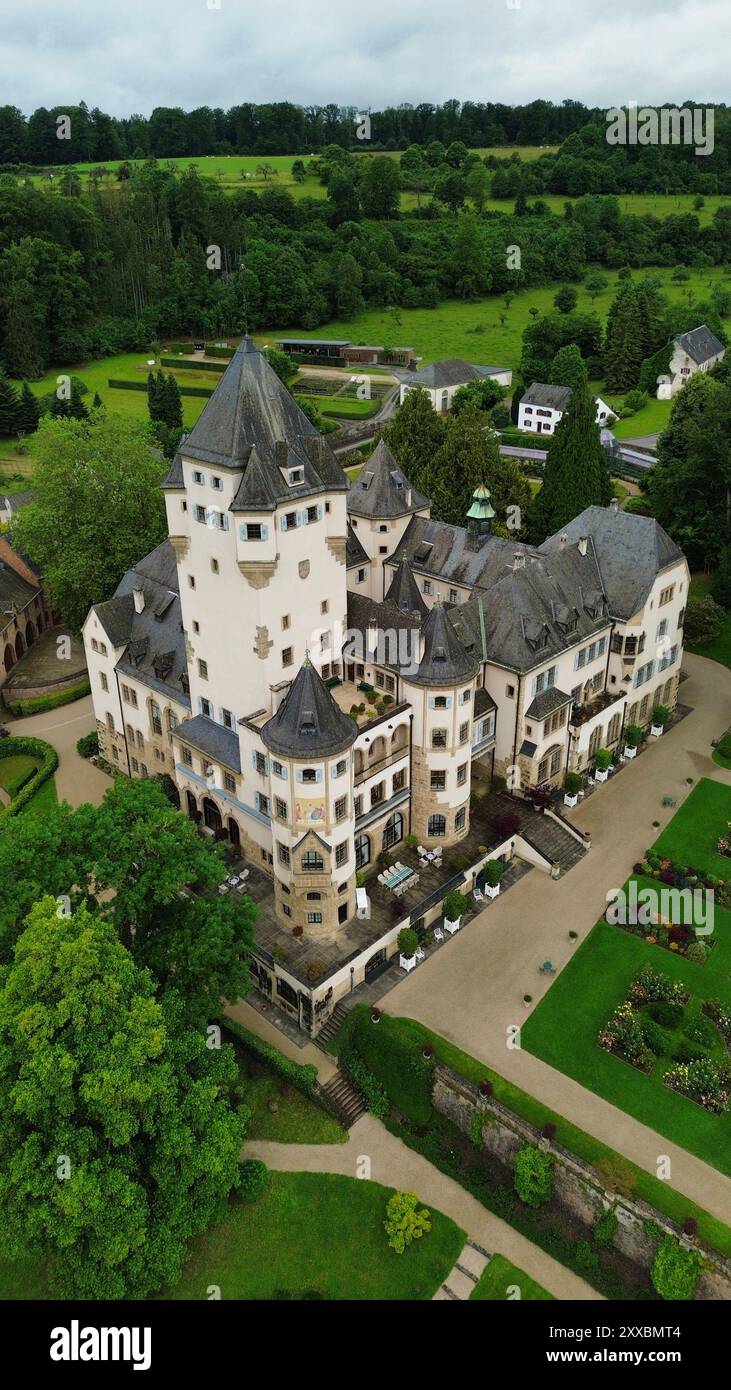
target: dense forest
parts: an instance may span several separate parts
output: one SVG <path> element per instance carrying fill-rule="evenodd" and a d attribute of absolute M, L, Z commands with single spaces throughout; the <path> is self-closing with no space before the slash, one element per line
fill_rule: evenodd
<path fill-rule="evenodd" d="M 244 187 L 228 194 L 195 172 L 148 160 L 133 168 L 122 182 L 95 181 L 83 195 L 77 176 L 67 171 L 60 191 L 51 195 L 11 176 L 0 176 L 0 362 L 11 376 L 36 379 L 49 364 L 73 364 L 88 357 L 146 348 L 165 337 L 192 333 L 210 336 L 285 324 L 311 331 L 334 316 L 347 320 L 365 306 L 434 308 L 444 296 L 475 299 L 490 293 L 509 297 L 529 286 L 582 279 L 590 265 L 629 269 L 662 265 L 712 266 L 731 259 L 731 207 L 720 207 L 706 226 L 692 212 L 663 219 L 623 214 L 615 196 L 586 195 L 554 214 L 543 201 L 520 196 L 507 214 L 481 209 L 479 180 L 486 171 L 478 156 L 450 147 L 456 162 L 437 165 L 436 200 L 406 214 L 399 209 L 400 181 L 408 179 L 388 156 L 358 157 L 332 144 L 315 163 L 326 196 L 298 198 L 274 184 L 258 192 Z M 519 264 L 507 251 L 519 247 Z"/>

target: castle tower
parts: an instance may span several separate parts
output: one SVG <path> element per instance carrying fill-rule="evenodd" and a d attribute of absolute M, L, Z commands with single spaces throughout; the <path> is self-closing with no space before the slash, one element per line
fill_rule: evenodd
<path fill-rule="evenodd" d="M 277 913 L 309 937 L 330 936 L 355 914 L 355 871 L 354 848 L 355 825 L 352 746 L 359 732 L 356 723 L 340 709 L 307 657 L 282 704 L 261 730 L 261 739 L 268 751 L 273 844 L 272 849 Z"/>
<path fill-rule="evenodd" d="M 381 439 L 349 491 L 347 501 L 348 519 L 370 561 L 369 584 L 366 596 L 381 601 L 384 597 L 385 581 L 384 562 L 396 549 L 413 515 L 430 516 L 431 505 L 428 499 L 413 488 L 386 443 Z M 357 588 L 359 593 L 366 593 L 365 586 Z"/>
<path fill-rule="evenodd" d="M 422 629 L 423 651 L 417 671 L 403 679 L 403 695 L 413 706 L 411 830 L 425 846 L 453 844 L 467 834 L 469 827 L 469 802 L 471 782 L 471 755 L 474 699 L 479 663 L 462 645 L 447 610 L 438 601 L 426 618 Z"/>
<path fill-rule="evenodd" d="M 490 535 L 495 512 L 490 500 L 491 495 L 489 490 L 485 484 L 480 484 L 474 491 L 471 505 L 467 513 L 467 527 L 473 542 L 478 548 L 483 539 Z"/>

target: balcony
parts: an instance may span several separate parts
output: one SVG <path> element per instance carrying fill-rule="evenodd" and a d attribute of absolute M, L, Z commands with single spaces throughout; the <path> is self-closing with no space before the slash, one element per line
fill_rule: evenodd
<path fill-rule="evenodd" d="M 622 690 L 615 692 L 603 690 L 591 700 L 581 705 L 573 706 L 569 722 L 572 727 L 579 728 L 614 704 L 626 697 L 626 691 Z"/>

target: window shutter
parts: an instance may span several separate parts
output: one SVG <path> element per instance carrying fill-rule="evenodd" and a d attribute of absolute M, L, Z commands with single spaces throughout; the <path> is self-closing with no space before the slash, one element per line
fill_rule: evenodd
<path fill-rule="evenodd" d="M 322 519 L 323 515 L 323 508 L 321 504 L 317 504 L 317 517 L 318 521 Z"/>
<path fill-rule="evenodd" d="M 322 769 L 316 769 L 316 782 L 321 783 L 323 779 L 323 774 Z"/>
<path fill-rule="evenodd" d="M 298 511 L 296 513 L 296 524 L 298 527 L 303 525 L 306 520 L 306 512 Z"/>
<path fill-rule="evenodd" d="M 239 535 L 240 539 L 244 541 L 248 539 L 248 527 L 246 523 L 242 523 L 239 527 Z"/>
<path fill-rule="evenodd" d="M 303 781 L 303 776 L 302 769 L 296 769 L 296 779 L 299 784 Z"/>
<path fill-rule="evenodd" d="M 433 696 L 429 696 L 429 708 L 431 709 L 435 708 L 435 697 Z"/>
<path fill-rule="evenodd" d="M 261 524 L 261 534 L 262 540 L 268 540 L 268 526 L 265 524 Z"/>
<path fill-rule="evenodd" d="M 229 519 L 227 513 L 219 513 L 221 529 L 228 532 L 229 526 Z"/>

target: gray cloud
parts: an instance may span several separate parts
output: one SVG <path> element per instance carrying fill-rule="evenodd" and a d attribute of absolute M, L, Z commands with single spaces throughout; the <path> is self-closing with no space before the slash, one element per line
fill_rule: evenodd
<path fill-rule="evenodd" d="M 401 102 L 442 101 L 448 98 L 520 102 L 542 97 L 558 101 L 568 97 L 607 106 L 633 100 L 644 102 L 727 99 L 726 56 L 731 49 L 731 6 L 724 0 L 522 0 L 349 0 L 275 0 L 267 5 L 248 0 L 34 0 L 24 8 L 18 0 L 0 0 L 4 73 L 1 99 L 25 110 L 83 100 L 115 114 L 148 113 L 155 105 L 228 106 L 244 101 L 290 100 L 304 104 L 327 102 L 378 107 Z"/>

